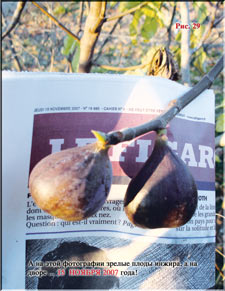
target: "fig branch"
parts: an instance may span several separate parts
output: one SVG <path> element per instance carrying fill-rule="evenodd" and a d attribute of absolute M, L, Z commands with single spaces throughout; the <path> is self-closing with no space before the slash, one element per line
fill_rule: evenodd
<path fill-rule="evenodd" d="M 166 125 L 186 106 L 191 102 L 205 90 L 210 88 L 212 84 L 218 75 L 222 71 L 224 64 L 224 55 L 219 60 L 210 71 L 210 72 L 205 75 L 196 85 L 183 95 L 177 99 L 171 101 L 169 105 L 165 111 L 157 117 L 148 122 L 138 126 L 130 128 L 126 128 L 119 131 L 113 131 L 105 134 L 105 140 L 108 145 L 115 145 L 121 142 L 131 140 L 137 137 L 147 133 L 151 131 L 157 131 L 166 128 Z"/>

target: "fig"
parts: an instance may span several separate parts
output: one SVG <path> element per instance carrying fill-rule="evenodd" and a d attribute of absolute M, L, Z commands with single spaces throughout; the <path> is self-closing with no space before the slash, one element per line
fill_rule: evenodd
<path fill-rule="evenodd" d="M 171 228 L 178 227 L 187 223 L 193 215 L 197 206 L 197 188 L 194 180 L 188 168 L 185 164 L 171 149 L 167 144 L 166 140 L 158 136 L 157 136 L 154 148 L 152 153 L 141 169 L 137 174 L 130 182 L 127 189 L 124 200 L 124 204 L 125 212 L 128 218 L 133 224 L 143 228 L 147 228 L 151 229 L 158 228 Z"/>
<path fill-rule="evenodd" d="M 108 152 L 109 146 L 107 146 L 104 137 L 100 132 L 92 131 L 97 138 L 97 142 L 80 147 L 76 147 L 51 154 L 41 160 L 33 169 L 30 175 L 29 184 L 29 188 L 32 196 L 35 202 L 41 209 L 58 218 L 65 220 L 76 221 L 88 218 L 97 212 L 103 205 L 109 193 L 112 180 L 112 170 L 111 163 L 108 157 Z"/>

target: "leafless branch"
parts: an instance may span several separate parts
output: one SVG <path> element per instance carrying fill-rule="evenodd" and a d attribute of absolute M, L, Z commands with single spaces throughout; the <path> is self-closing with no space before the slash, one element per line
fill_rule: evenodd
<path fill-rule="evenodd" d="M 148 4 L 148 1 L 144 1 L 146 2 L 143 2 L 140 4 L 126 11 L 119 14 L 112 16 L 108 16 L 107 18 L 107 15 L 104 19 L 104 22 L 107 22 L 120 18 L 132 13 L 144 6 Z"/>
<path fill-rule="evenodd" d="M 224 16 L 223 14 L 222 16 L 214 21 L 213 28 L 214 28 L 223 20 Z"/>
<path fill-rule="evenodd" d="M 68 34 L 79 43 L 80 43 L 80 39 L 73 33 L 62 24 L 52 15 L 44 8 L 42 4 L 39 3 L 39 4 L 34 1 L 30 1 L 37 7 L 58 26 Z"/>
<path fill-rule="evenodd" d="M 114 145 L 124 141 L 128 141 L 147 133 L 151 131 L 157 131 L 165 128 L 169 121 L 171 121 L 181 110 L 198 96 L 206 89 L 210 88 L 215 79 L 222 70 L 224 65 L 224 56 L 222 56 L 209 73 L 204 76 L 195 86 L 183 95 L 169 104 L 169 107 L 160 115 L 156 118 L 148 122 L 136 127 L 131 128 L 127 128 L 120 131 L 115 131 L 107 133 L 106 136 L 107 143 L 110 145 Z"/>
<path fill-rule="evenodd" d="M 221 44 L 215 43 L 219 40 L 221 40 L 221 36 L 218 36 L 216 37 L 209 42 L 202 45 L 203 48 L 206 52 L 212 48 L 212 47 L 214 48 L 218 47 L 216 48 L 222 48 L 224 47 L 223 43 Z M 192 58 L 192 63 L 193 63 L 196 57 L 197 58 L 200 54 L 198 56 L 196 53 L 195 58 L 194 58 Z"/>
<path fill-rule="evenodd" d="M 76 34 L 79 36 L 79 35 L 82 30 L 82 23 L 84 8 L 84 3 L 82 0 L 80 3 L 79 13 L 78 24 L 78 29 Z"/>
<path fill-rule="evenodd" d="M 223 281 L 225 278 L 225 277 L 221 271 L 217 264 L 215 264 L 215 266 L 217 270 L 219 273 L 219 274 L 222 278 Z"/>
<path fill-rule="evenodd" d="M 171 36 L 172 32 L 171 28 L 172 30 L 173 21 L 175 16 L 176 10 L 176 3 L 175 1 L 174 5 L 171 19 L 169 27 L 167 29 L 168 38 L 167 45 L 166 47 L 169 48 L 171 41 Z"/>
<path fill-rule="evenodd" d="M 53 46 L 51 49 L 51 55 L 49 68 L 49 72 L 53 72 L 54 64 L 55 54 L 55 50 Z"/>
<path fill-rule="evenodd" d="M 13 40 L 10 33 L 8 35 L 9 40 L 10 48 L 12 52 L 12 56 L 14 57 L 16 64 L 18 68 L 18 71 L 24 71 L 24 68 L 20 61 L 18 57 L 18 55 L 15 49 L 14 45 Z"/>
<path fill-rule="evenodd" d="M 222 253 L 217 249 L 216 250 L 217 254 L 218 253 L 225 258 L 225 255 Z"/>
<path fill-rule="evenodd" d="M 18 69 L 16 70 L 21 71 L 25 70 L 24 69 L 23 66 L 20 62 L 19 57 L 18 59 L 17 53 L 14 46 L 12 38 L 10 33 L 9 31 L 8 36 L 9 42 L 11 51 L 16 63 L 16 65 Z M 5 24 L 5 18 L 2 10 L 2 20 L 4 26 Z"/>
<path fill-rule="evenodd" d="M 115 30 L 117 26 L 121 21 L 122 17 L 120 19 L 119 17 L 113 26 L 107 37 L 105 39 L 100 48 L 96 57 L 94 61 L 94 63 L 97 62 L 97 61 L 101 55 L 102 53 L 102 51 L 107 42 L 111 40 L 111 36 Z"/>
<path fill-rule="evenodd" d="M 30 51 L 26 48 L 25 47 L 22 42 L 18 39 L 17 40 L 18 45 L 19 44 L 23 51 L 24 51 L 33 58 L 36 62 L 38 66 L 39 70 L 41 70 L 41 67 L 38 57 L 29 52 Z"/>
<path fill-rule="evenodd" d="M 20 1 L 17 3 L 17 7 L 12 17 L 12 19 L 11 23 L 7 29 L 3 34 L 2 36 L 2 40 L 7 36 L 9 35 L 19 22 L 21 15 L 26 3 L 26 1 Z"/>
<path fill-rule="evenodd" d="M 203 44 L 203 48 L 206 52 L 208 49 L 216 48 L 214 49 L 223 49 L 224 46 L 223 43 L 217 44 L 211 43 L 207 43 L 209 44 Z"/>

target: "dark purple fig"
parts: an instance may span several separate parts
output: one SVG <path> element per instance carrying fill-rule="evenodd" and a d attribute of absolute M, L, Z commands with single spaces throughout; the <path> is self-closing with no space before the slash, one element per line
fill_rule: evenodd
<path fill-rule="evenodd" d="M 34 168 L 31 173 L 29 181 L 29 188 L 32 196 L 36 204 L 43 210 L 58 218 L 74 221 L 84 219 L 91 216 L 101 208 L 107 197 L 111 186 L 112 176 L 112 168 L 108 156 L 108 147 L 99 132 L 92 131 L 99 140 L 95 143 L 86 145 L 82 147 L 77 147 L 61 151 L 50 155 L 41 160 Z"/>
<path fill-rule="evenodd" d="M 197 205 L 197 188 L 194 180 L 188 168 L 182 160 L 173 152 L 164 139 L 157 137 L 153 151 L 149 158 L 137 175 L 133 178 L 128 186 L 124 201 L 125 212 L 129 219 L 133 224 L 143 228 L 172 228 L 181 226 L 188 222 L 195 212 Z"/>

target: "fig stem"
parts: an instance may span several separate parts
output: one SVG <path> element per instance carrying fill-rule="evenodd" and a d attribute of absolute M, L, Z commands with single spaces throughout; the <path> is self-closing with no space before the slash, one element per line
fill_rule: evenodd
<path fill-rule="evenodd" d="M 144 124 L 134 127 L 130 128 L 126 128 L 119 131 L 113 131 L 106 134 L 106 141 L 107 145 L 115 145 L 121 142 L 131 140 L 137 137 L 147 133 L 151 131 L 157 131 L 165 128 L 169 121 L 170 121 L 186 106 L 191 102 L 205 90 L 210 88 L 212 84 L 218 75 L 222 70 L 224 66 L 224 55 L 219 60 L 209 72 L 193 87 L 187 92 L 175 100 L 171 102 L 162 114 Z"/>

